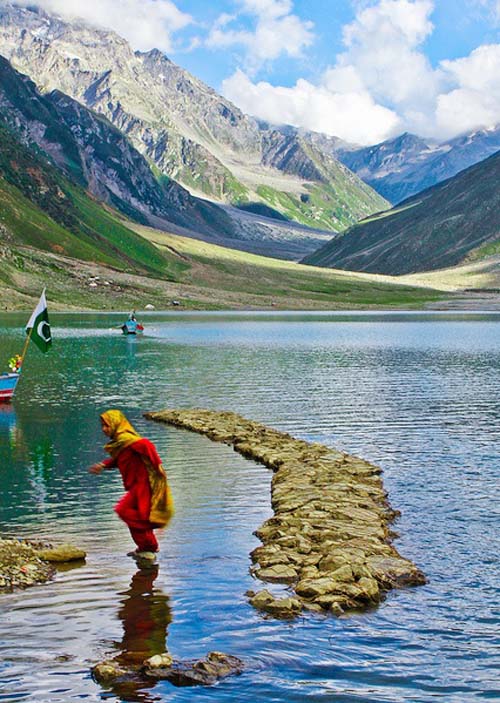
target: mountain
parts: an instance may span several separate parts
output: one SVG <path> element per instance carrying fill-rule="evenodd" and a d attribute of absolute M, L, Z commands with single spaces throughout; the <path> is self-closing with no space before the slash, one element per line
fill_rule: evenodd
<path fill-rule="evenodd" d="M 297 259 L 329 239 L 327 232 L 318 232 L 281 218 L 282 222 L 276 222 L 276 212 L 255 214 L 246 213 L 191 196 L 188 191 L 167 177 L 155 175 L 148 160 L 135 149 L 124 135 L 105 118 L 56 90 L 44 95 L 40 94 L 32 81 L 12 68 L 7 60 L 0 56 L 0 116 L 25 144 L 35 143 L 67 177 L 87 189 L 90 194 L 113 206 L 136 221 L 179 233 L 245 250 L 256 250 L 271 256 Z"/>
<path fill-rule="evenodd" d="M 151 304 L 163 309 L 175 302 L 185 308 L 327 308 L 346 305 L 347 294 L 350 306 L 399 306 L 403 304 L 431 302 L 439 297 L 438 293 L 409 285 L 395 285 L 393 280 L 379 281 L 374 287 L 371 277 L 317 269 L 237 251 L 124 221 L 117 213 L 94 198 L 56 167 L 46 153 L 33 144 L 28 145 L 0 118 L 0 291 L 0 305 L 5 309 L 30 309 L 46 285 L 51 307 L 78 309 L 119 310 Z"/>
<path fill-rule="evenodd" d="M 396 275 L 435 270 L 485 258 L 500 253 L 500 152 L 471 167 L 444 182 L 406 200 L 391 210 L 368 219 L 335 237 L 332 241 L 304 259 L 302 263 L 358 271 Z"/>
<path fill-rule="evenodd" d="M 395 204 L 432 186 L 487 158 L 500 149 L 500 125 L 494 128 L 477 130 L 473 132 L 439 144 L 428 143 L 418 137 L 407 133 L 373 146 L 361 148 L 342 144 L 333 146 L 333 152 L 345 165 L 390 202 Z"/>
<path fill-rule="evenodd" d="M 102 263 L 116 269 L 161 278 L 169 278 L 169 260 L 155 247 L 127 227 L 111 212 L 107 211 L 87 195 L 83 189 L 68 179 L 49 161 L 44 153 L 23 144 L 12 130 L 0 119 L 0 234 L 2 269 L 2 284 L 7 284 L 5 263 L 10 262 L 19 277 L 30 270 L 29 259 L 21 254 L 19 248 L 28 247 L 85 261 Z"/>
<path fill-rule="evenodd" d="M 0 56 L 0 117 L 25 144 L 35 143 L 69 178 L 101 200 L 112 205 L 134 219 L 147 224 L 160 218 L 183 227 L 195 228 L 208 235 L 217 236 L 222 232 L 231 232 L 231 221 L 225 213 L 214 205 L 197 200 L 173 181 L 158 181 L 146 160 L 112 124 L 57 90 L 42 97 L 31 80 L 16 71 L 7 60 Z"/>
<path fill-rule="evenodd" d="M 227 212 L 235 222 L 236 238 L 252 242 L 251 226 L 256 227 L 255 241 L 275 240 L 279 231 L 286 238 L 283 218 L 320 230 L 339 231 L 368 215 L 387 206 L 386 202 L 337 160 L 334 154 L 325 154 L 296 130 L 287 133 L 273 128 L 264 128 L 200 81 L 173 63 L 159 51 L 134 52 L 125 40 L 112 32 L 99 30 L 79 22 L 69 23 L 36 9 L 3 5 L 0 9 L 0 51 L 19 70 L 29 75 L 43 92 L 58 90 L 108 119 L 153 166 L 158 176 L 177 181 L 195 195 L 225 204 Z M 327 238 L 310 232 L 312 243 L 307 242 L 307 235 L 289 231 L 295 247 L 310 250 Z M 247 219 L 251 212 L 268 219 L 253 221 Z M 228 210 L 228 206 L 239 206 L 244 215 Z"/>

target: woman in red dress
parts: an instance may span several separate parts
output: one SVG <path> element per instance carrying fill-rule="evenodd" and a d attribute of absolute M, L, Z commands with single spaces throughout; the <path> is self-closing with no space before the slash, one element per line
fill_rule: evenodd
<path fill-rule="evenodd" d="M 115 506 L 115 512 L 126 523 L 137 548 L 130 556 L 154 561 L 155 553 L 160 549 L 153 529 L 166 526 L 173 514 L 173 504 L 164 468 L 153 443 L 139 435 L 122 412 L 114 409 L 105 412 L 100 416 L 102 430 L 110 440 L 104 447 L 111 457 L 91 466 L 89 472 L 99 475 L 103 470 L 117 467 L 121 474 L 126 493 Z"/>

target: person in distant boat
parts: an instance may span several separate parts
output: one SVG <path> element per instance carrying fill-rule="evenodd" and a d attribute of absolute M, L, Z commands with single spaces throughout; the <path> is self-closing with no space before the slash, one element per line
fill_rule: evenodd
<path fill-rule="evenodd" d="M 110 455 L 109 459 L 93 464 L 89 469 L 90 473 L 99 474 L 106 469 L 119 468 L 126 493 L 113 508 L 120 518 L 127 524 L 132 538 L 136 545 L 136 550 L 128 554 L 140 560 L 154 562 L 159 546 L 153 530 L 167 525 L 173 514 L 173 503 L 165 471 L 153 442 L 139 435 L 122 412 L 116 409 L 110 409 L 100 415 L 102 432 L 111 440 L 104 447 Z"/>

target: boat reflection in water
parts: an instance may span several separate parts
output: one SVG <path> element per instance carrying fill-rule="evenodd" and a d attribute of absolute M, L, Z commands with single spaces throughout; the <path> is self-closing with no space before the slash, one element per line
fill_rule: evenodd
<path fill-rule="evenodd" d="M 0 403 L 0 447 L 13 450 L 18 446 L 22 438 L 21 432 L 14 407 L 12 405 L 5 403 Z"/>

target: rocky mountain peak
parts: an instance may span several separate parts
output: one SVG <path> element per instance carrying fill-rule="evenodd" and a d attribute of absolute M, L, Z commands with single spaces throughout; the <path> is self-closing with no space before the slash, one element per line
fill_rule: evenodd
<path fill-rule="evenodd" d="M 193 195 L 230 205 L 243 206 L 264 205 L 305 226 L 336 231 L 385 206 L 386 202 L 339 164 L 335 157 L 325 158 L 320 144 L 290 136 L 287 147 L 282 134 L 274 138 L 253 119 L 188 72 L 178 66 L 157 49 L 145 52 L 134 51 L 126 41 L 114 33 L 77 22 L 69 22 L 30 8 L 2 6 L 0 10 L 0 50 L 18 70 L 29 75 L 43 93 L 57 89 L 104 117 L 122 132 L 160 176 L 177 181 Z"/>

